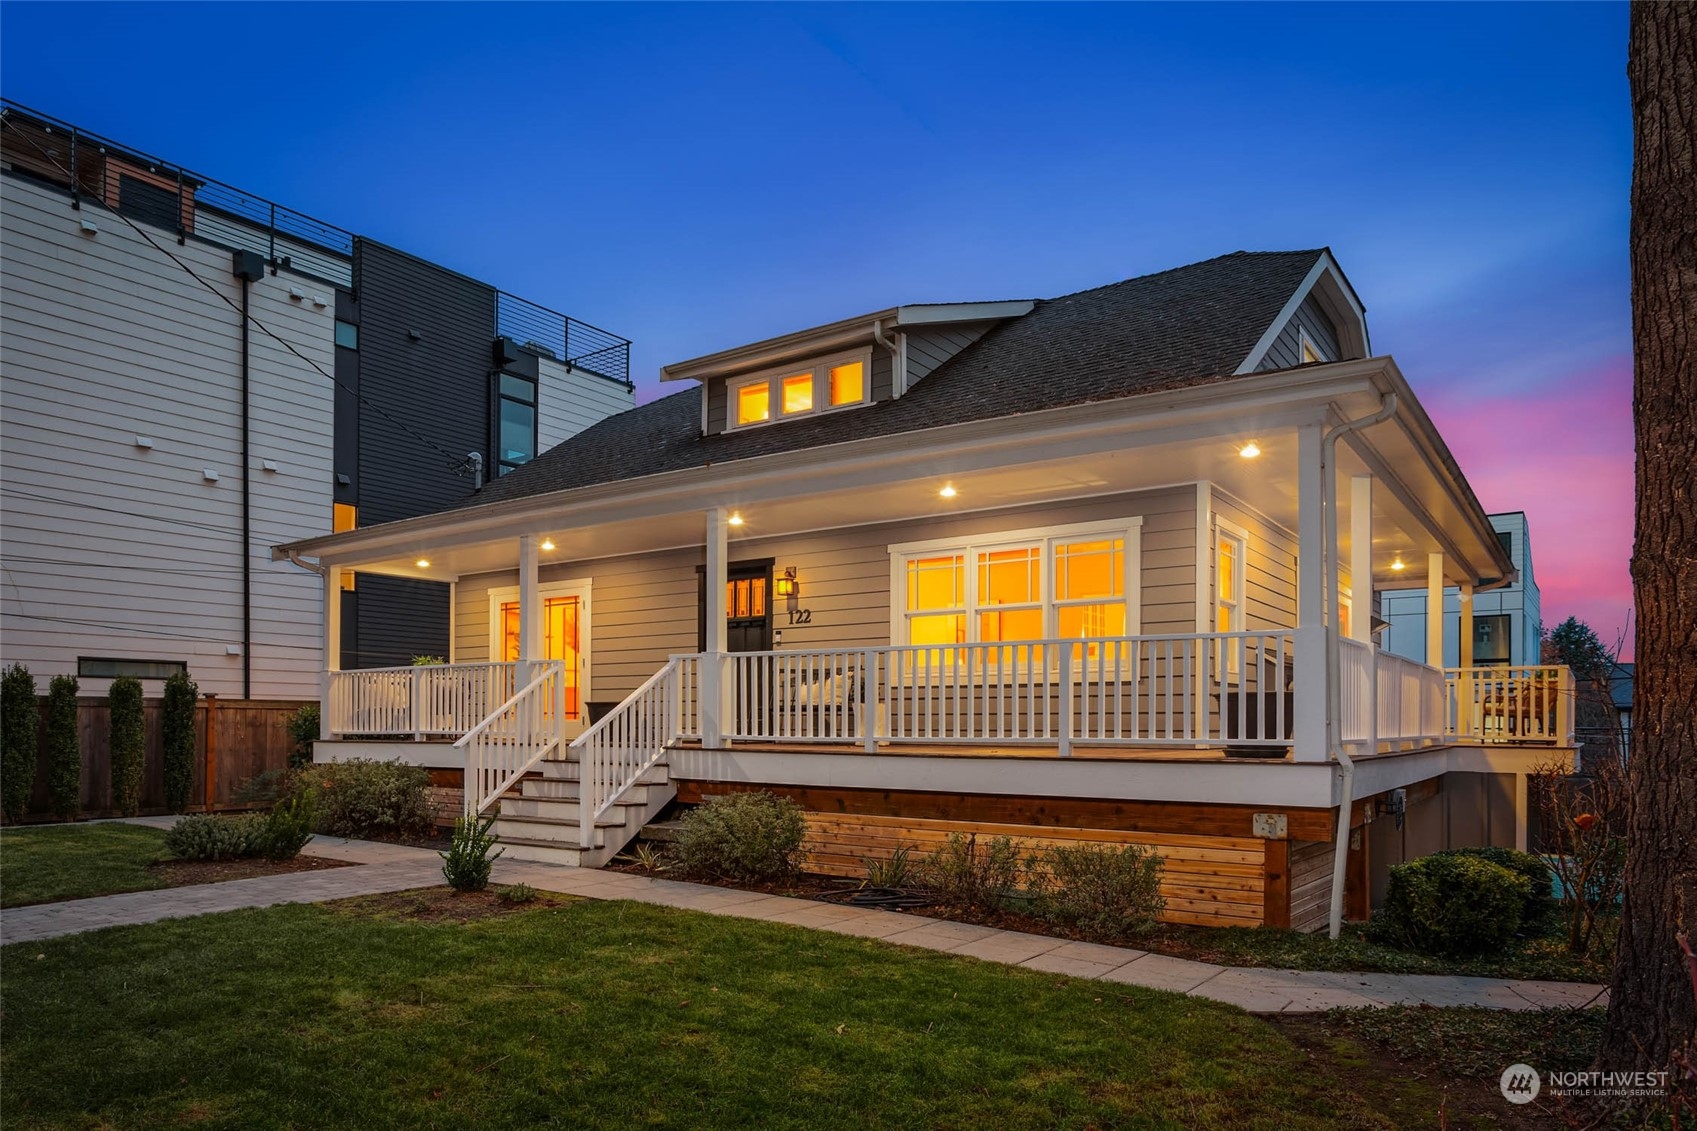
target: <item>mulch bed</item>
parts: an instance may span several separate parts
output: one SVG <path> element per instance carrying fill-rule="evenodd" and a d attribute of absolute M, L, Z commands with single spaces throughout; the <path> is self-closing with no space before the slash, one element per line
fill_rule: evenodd
<path fill-rule="evenodd" d="M 340 913 L 369 918 L 415 922 L 463 924 L 551 906 L 559 906 L 579 901 L 578 897 L 536 890 L 533 898 L 520 902 L 505 898 L 501 888 L 491 888 L 481 892 L 458 892 L 446 886 L 440 886 L 338 900 L 324 905 Z"/>
<path fill-rule="evenodd" d="M 188 886 L 283 874 L 322 870 L 349 866 L 352 862 L 301 855 L 286 861 L 273 861 L 262 858 L 248 858 L 213 861 L 163 861 L 149 865 L 149 869 L 162 880 L 166 887 Z"/>

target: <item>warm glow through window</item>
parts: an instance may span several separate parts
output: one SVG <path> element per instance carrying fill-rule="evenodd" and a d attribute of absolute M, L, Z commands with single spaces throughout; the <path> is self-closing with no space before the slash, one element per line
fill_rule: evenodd
<path fill-rule="evenodd" d="M 737 424 L 746 425 L 767 421 L 770 417 L 770 392 L 768 383 L 761 382 L 756 384 L 744 385 L 737 390 L 736 399 Z"/>
<path fill-rule="evenodd" d="M 829 381 L 830 403 L 833 407 L 860 403 L 865 397 L 864 362 L 856 361 L 832 367 L 829 372 Z"/>
<path fill-rule="evenodd" d="M 786 415 L 811 412 L 813 408 L 814 378 L 812 372 L 784 378 L 782 383 L 783 411 Z"/>
<path fill-rule="evenodd" d="M 826 358 L 805 370 L 776 371 L 729 380 L 728 391 L 732 404 L 730 427 L 745 427 L 857 406 L 868 401 L 870 351 L 855 356 Z"/>

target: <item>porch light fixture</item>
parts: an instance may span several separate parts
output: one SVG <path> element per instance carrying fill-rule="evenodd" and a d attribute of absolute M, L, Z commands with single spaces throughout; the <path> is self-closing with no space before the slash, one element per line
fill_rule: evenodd
<path fill-rule="evenodd" d="M 728 525 L 735 527 L 739 527 L 744 524 L 744 520 L 739 511 L 731 514 L 727 519 Z"/>
<path fill-rule="evenodd" d="M 552 539 L 545 537 L 538 547 L 543 551 L 554 551 L 556 546 Z"/>
<path fill-rule="evenodd" d="M 939 492 L 940 497 L 947 499 L 951 499 L 957 496 L 958 492 L 951 484 L 946 484 Z"/>
<path fill-rule="evenodd" d="M 421 569 L 428 568 L 430 565 L 429 559 L 421 558 L 415 562 L 415 566 Z"/>
<path fill-rule="evenodd" d="M 774 580 L 774 592 L 777 597 L 789 599 L 799 598 L 800 592 L 796 566 L 787 566 L 782 575 L 777 576 Z"/>
<path fill-rule="evenodd" d="M 1391 564 L 1390 568 L 1394 571 L 1400 572 L 1407 568 L 1399 554 Z"/>
<path fill-rule="evenodd" d="M 1261 454 L 1261 450 L 1256 442 L 1252 440 L 1239 449 L 1239 455 L 1243 458 L 1250 459 L 1258 457 Z"/>

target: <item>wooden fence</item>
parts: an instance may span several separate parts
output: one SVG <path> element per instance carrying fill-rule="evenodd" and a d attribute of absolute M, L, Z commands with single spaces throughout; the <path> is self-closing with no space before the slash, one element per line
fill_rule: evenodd
<path fill-rule="evenodd" d="M 286 768 L 292 748 L 287 719 L 307 702 L 230 700 L 208 696 L 196 702 L 196 750 L 190 812 L 249 807 L 234 801 L 234 795 L 244 782 L 267 770 Z M 78 699 L 78 723 L 82 766 L 80 817 L 118 816 L 111 799 L 110 710 L 106 698 Z M 161 700 L 151 699 L 144 703 L 145 751 L 141 814 L 165 813 Z M 41 697 L 40 747 L 28 821 L 53 820 L 48 789 L 46 697 Z"/>

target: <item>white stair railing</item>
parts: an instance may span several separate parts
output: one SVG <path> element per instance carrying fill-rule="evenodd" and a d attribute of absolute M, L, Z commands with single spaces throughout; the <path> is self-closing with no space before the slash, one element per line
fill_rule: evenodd
<path fill-rule="evenodd" d="M 483 812 L 534 765 L 562 743 L 565 714 L 565 665 L 560 661 L 541 661 L 528 665 L 529 682 L 455 743 L 455 749 L 464 750 L 466 759 L 464 787 L 465 814 L 474 817 Z"/>
<path fill-rule="evenodd" d="M 578 762 L 580 777 L 580 846 L 594 848 L 595 823 L 657 763 L 679 736 L 682 712 L 680 673 L 686 667 L 680 658 L 675 658 L 571 744 L 569 758 Z"/>

